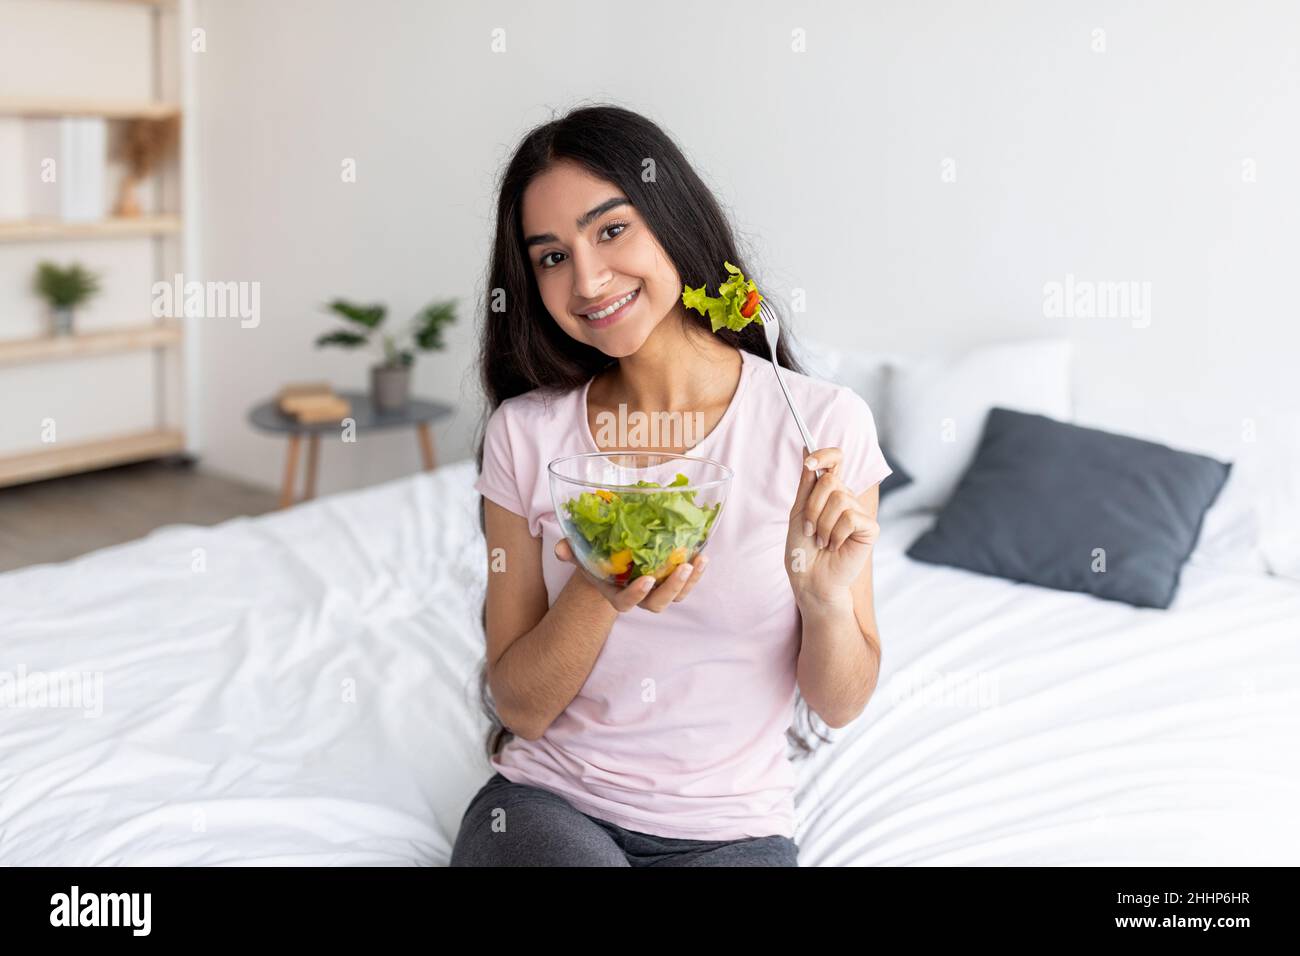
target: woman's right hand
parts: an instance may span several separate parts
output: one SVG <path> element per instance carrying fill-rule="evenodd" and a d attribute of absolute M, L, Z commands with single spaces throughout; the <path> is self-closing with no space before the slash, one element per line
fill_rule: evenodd
<path fill-rule="evenodd" d="M 595 577 L 577 560 L 567 538 L 560 538 L 555 547 L 555 556 L 561 560 L 575 565 L 577 569 L 609 602 L 620 614 L 638 606 L 656 613 L 663 611 L 670 603 L 681 601 L 695 585 L 702 575 L 709 559 L 702 555 L 698 556 L 694 564 L 684 564 L 656 585 L 653 575 L 641 575 L 624 587 L 618 587 Z"/>

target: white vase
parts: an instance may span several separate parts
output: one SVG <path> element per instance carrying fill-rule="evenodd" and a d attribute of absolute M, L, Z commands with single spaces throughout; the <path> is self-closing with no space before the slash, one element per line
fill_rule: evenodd
<path fill-rule="evenodd" d="M 371 367 L 371 398 L 374 408 L 380 412 L 398 412 L 404 410 L 409 402 L 410 366 L 389 366 L 377 365 Z"/>
<path fill-rule="evenodd" d="M 73 334 L 74 328 L 74 311 L 72 307 L 53 307 L 51 311 L 51 331 L 54 336 L 65 336 Z"/>

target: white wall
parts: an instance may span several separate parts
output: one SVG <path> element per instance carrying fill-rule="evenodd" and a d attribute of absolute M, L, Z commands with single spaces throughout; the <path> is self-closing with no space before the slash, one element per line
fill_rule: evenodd
<path fill-rule="evenodd" d="M 981 341 L 1065 332 L 1078 342 L 1080 419 L 1189 445 L 1230 450 L 1245 420 L 1296 398 L 1293 364 L 1300 353 L 1293 288 L 1300 247 L 1294 219 L 1300 204 L 1300 5 L 1289 2 L 920 2 L 660 2 L 653 5 L 561 0 L 550 4 L 335 0 L 201 0 L 198 13 L 209 47 L 200 57 L 205 278 L 261 282 L 261 325 L 209 319 L 203 338 L 205 457 L 210 466 L 269 484 L 279 481 L 282 445 L 247 429 L 246 406 L 287 380 L 326 377 L 343 387 L 365 387 L 362 356 L 314 350 L 312 338 L 331 324 L 318 305 L 334 295 L 386 300 L 402 319 L 433 298 L 459 296 L 463 315 L 447 353 L 419 360 L 417 391 L 462 404 L 457 420 L 436 430 L 443 461 L 468 455 L 480 408 L 473 366 L 496 176 L 522 132 L 580 100 L 607 99 L 644 112 L 668 128 L 717 191 L 757 253 L 769 291 L 807 290 L 801 329 L 847 345 L 909 351 L 958 348 Z M 1151 322 L 1145 329 L 1125 318 L 1053 319 L 1044 316 L 1043 286 L 1070 274 L 1085 280 L 1150 282 Z M 398 476 L 417 467 L 415 440 L 405 433 L 324 447 L 322 492 Z M 507 53 L 490 53 L 491 30 L 506 29 Z M 357 161 L 357 183 L 340 180 L 344 158 Z M 807 52 L 790 51 L 795 28 L 806 30 Z M 956 182 L 941 176 L 947 159 L 955 160 Z M 1253 161 L 1257 181 L 1242 181 L 1245 161 Z"/>

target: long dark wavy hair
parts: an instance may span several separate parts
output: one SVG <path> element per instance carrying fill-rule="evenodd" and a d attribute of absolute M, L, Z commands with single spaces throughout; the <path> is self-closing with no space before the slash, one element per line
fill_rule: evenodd
<path fill-rule="evenodd" d="M 536 284 L 522 235 L 522 202 L 527 185 L 559 161 L 571 161 L 618 187 L 642 216 L 685 284 L 707 287 L 712 295 L 726 275 L 722 264 L 728 260 L 763 287 L 739 251 L 731 227 L 718 202 L 672 140 L 655 123 L 631 110 L 604 104 L 579 107 L 526 133 L 499 180 L 495 230 L 481 327 L 479 368 L 488 408 L 480 427 L 475 461 L 481 470 L 487 419 L 504 400 L 538 388 L 568 390 L 581 386 L 618 360 L 567 335 L 545 307 Z M 485 744 L 490 758 L 514 735 L 501 721 L 491 697 L 485 656 L 478 678 L 481 707 L 491 723 Z M 771 354 L 759 323 L 752 323 L 739 332 L 724 329 L 715 334 L 724 341 L 767 360 Z M 814 714 L 800 695 L 797 719 L 786 735 L 800 757 L 814 749 L 796 729 L 800 716 L 820 741 L 831 739 L 813 726 Z M 802 374 L 803 370 L 787 349 L 786 325 L 783 321 L 776 357 L 781 366 Z M 687 309 L 688 317 L 706 331 L 712 331 L 708 317 Z M 642 180 L 645 159 L 654 160 L 654 182 Z M 781 317 L 773 298 L 764 298 L 763 312 Z M 486 534 L 484 501 L 479 497 L 479 526 Z M 486 630 L 486 600 L 480 618 Z"/>

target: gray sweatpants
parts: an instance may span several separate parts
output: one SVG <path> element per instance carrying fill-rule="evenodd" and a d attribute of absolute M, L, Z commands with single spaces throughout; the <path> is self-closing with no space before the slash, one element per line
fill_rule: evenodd
<path fill-rule="evenodd" d="M 778 866 L 797 867 L 798 845 L 780 834 L 727 841 L 704 841 L 664 837 L 630 830 L 583 813 L 559 794 L 537 787 L 511 781 L 498 772 L 474 795 L 464 815 L 452 853 L 450 866 Z"/>

